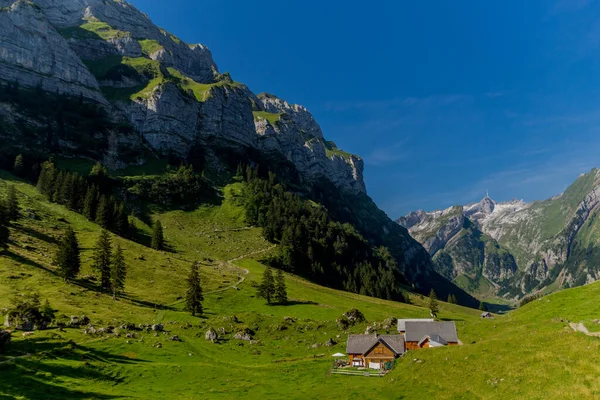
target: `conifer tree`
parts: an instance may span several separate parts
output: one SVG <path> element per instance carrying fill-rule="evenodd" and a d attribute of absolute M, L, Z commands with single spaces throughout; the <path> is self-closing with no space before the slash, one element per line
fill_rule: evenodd
<path fill-rule="evenodd" d="M 101 282 L 101 287 L 104 289 L 111 289 L 111 260 L 112 256 L 110 235 L 107 230 L 103 229 L 98 240 L 94 250 L 92 267 L 96 272 L 100 274 Z"/>
<path fill-rule="evenodd" d="M 115 225 L 116 233 L 123 237 L 127 235 L 129 228 L 129 223 L 127 214 L 125 208 L 125 204 L 122 202 L 120 202 L 117 208 L 116 212 Z"/>
<path fill-rule="evenodd" d="M 114 252 L 112 257 L 110 282 L 113 293 L 113 298 L 117 299 L 116 298 L 119 294 L 123 292 L 126 276 L 126 266 L 122 248 L 118 245 L 117 245 Z"/>
<path fill-rule="evenodd" d="M 275 281 L 275 299 L 277 303 L 281 304 L 285 304 L 288 300 L 285 278 L 282 270 L 278 269 L 276 274 Z"/>
<path fill-rule="evenodd" d="M 95 221 L 96 219 L 97 206 L 98 198 L 98 194 L 97 187 L 94 185 L 88 188 L 85 196 L 83 208 L 83 215 L 90 221 Z"/>
<path fill-rule="evenodd" d="M 8 243 L 10 235 L 9 228 L 8 229 L 9 224 L 9 220 L 7 208 L 4 201 L 0 198 L 0 248 L 7 248 Z"/>
<path fill-rule="evenodd" d="M 64 181 L 66 176 L 64 171 L 60 170 L 56 175 L 56 179 L 54 181 L 50 191 L 49 197 L 50 201 L 62 204 L 61 191 L 62 190 Z"/>
<path fill-rule="evenodd" d="M 20 154 L 16 156 L 15 161 L 13 167 L 13 171 L 15 175 L 19 176 L 23 176 L 24 172 L 24 159 L 22 154 Z"/>
<path fill-rule="evenodd" d="M 7 216 L 10 221 L 14 221 L 18 219 L 19 215 L 19 206 L 16 191 L 14 185 L 9 185 L 8 187 L 6 204 L 7 210 Z"/>
<path fill-rule="evenodd" d="M 78 241 L 75 233 L 71 227 L 68 227 L 62 239 L 59 244 L 59 248 L 57 252 L 55 262 L 59 268 L 60 274 L 66 282 L 76 278 L 79 273 L 81 267 L 80 256 L 80 250 Z"/>
<path fill-rule="evenodd" d="M 103 228 L 108 230 L 111 225 L 113 210 L 108 197 L 104 195 L 100 197 L 97 209 L 95 222 Z"/>
<path fill-rule="evenodd" d="M 78 212 L 81 213 L 84 207 L 84 203 L 85 197 L 87 193 L 87 185 L 83 177 L 79 175 L 75 175 L 73 181 L 73 192 L 68 205 L 69 208 Z"/>
<path fill-rule="evenodd" d="M 275 294 L 275 283 L 271 267 L 267 266 L 263 274 L 262 281 L 258 288 L 257 296 L 266 300 L 269 305 L 274 298 Z"/>
<path fill-rule="evenodd" d="M 435 318 L 437 318 L 437 314 L 439 313 L 439 307 L 436 292 L 432 289 L 431 289 L 429 297 L 430 302 L 429 303 L 429 307 L 431 315 Z"/>
<path fill-rule="evenodd" d="M 63 175 L 63 179 L 60 186 L 57 191 L 58 195 L 57 194 L 58 199 L 57 202 L 61 204 L 65 205 L 70 208 L 70 206 L 72 203 L 75 195 L 74 186 L 74 178 L 73 174 L 67 172 Z"/>
<path fill-rule="evenodd" d="M 481 301 L 479 306 L 479 310 L 482 311 L 487 311 L 487 308 L 485 302 Z"/>
<path fill-rule="evenodd" d="M 198 270 L 198 263 L 196 262 L 192 264 L 189 275 L 187 281 L 186 304 L 186 310 L 191 312 L 192 316 L 198 315 L 202 314 L 203 310 L 201 302 L 204 300 Z"/>
<path fill-rule="evenodd" d="M 163 250 L 164 248 L 164 237 L 162 225 L 160 221 L 161 220 L 157 220 L 154 225 L 151 244 L 151 248 L 157 250 Z"/>
<path fill-rule="evenodd" d="M 37 187 L 38 191 L 46 196 L 50 200 L 52 200 L 55 187 L 55 183 L 57 176 L 57 171 L 54 165 L 51 161 L 47 161 L 42 164 L 41 169 L 40 175 L 38 179 Z"/>

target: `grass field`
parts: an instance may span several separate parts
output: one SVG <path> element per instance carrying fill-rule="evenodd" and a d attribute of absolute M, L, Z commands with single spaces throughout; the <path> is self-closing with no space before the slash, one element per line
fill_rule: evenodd
<path fill-rule="evenodd" d="M 8 182 L 16 185 L 24 214 L 36 215 L 37 220 L 24 216 L 12 229 L 13 240 L 7 253 L 0 254 L 0 309 L 7 307 L 13 294 L 36 291 L 56 309 L 58 317 L 86 314 L 96 327 L 118 326 L 125 322 L 140 324 L 164 323 L 166 334 L 138 331 L 135 338 L 114 335 L 86 336 L 78 329 L 39 331 L 26 339 L 16 334 L 7 355 L 0 356 L 0 399 L 115 399 L 119 398 L 235 399 L 334 399 L 352 396 L 368 399 L 501 399 L 592 398 L 600 396 L 600 381 L 596 378 L 600 364 L 599 339 L 572 332 L 566 321 L 584 322 L 592 331 L 593 320 L 600 317 L 600 284 L 560 292 L 532 302 L 520 309 L 491 320 L 480 320 L 478 311 L 441 302 L 440 318 L 455 320 L 463 346 L 412 351 L 397 361 L 394 370 L 382 379 L 328 374 L 334 352 L 345 352 L 346 334 L 365 331 L 366 322 L 346 331 L 338 329 L 335 319 L 354 306 L 363 312 L 370 323 L 390 318 L 428 317 L 427 300 L 412 294 L 410 304 L 396 303 L 325 288 L 292 275 L 286 275 L 290 305 L 269 306 L 255 296 L 254 282 L 258 281 L 265 267 L 258 261 L 274 248 L 262 239 L 259 228 L 246 227 L 239 202 L 241 183 L 225 187 L 221 206 L 205 205 L 191 212 L 173 211 L 151 216 L 164 222 L 166 240 L 173 252 L 158 252 L 127 240 L 112 238 L 124 247 L 129 270 L 125 298 L 117 300 L 98 292 L 93 281 L 81 280 L 69 285 L 57 277 L 51 261 L 57 239 L 68 223 L 75 228 L 83 249 L 84 275 L 91 274 L 90 263 L 91 249 L 99 233 L 99 227 L 61 206 L 49 203 L 30 185 L 1 172 L 0 195 L 4 193 Z M 196 319 L 183 311 L 184 281 L 191 261 L 201 261 L 201 278 L 205 293 L 205 316 Z M 217 344 L 203 339 L 208 327 L 225 331 Z M 233 334 L 244 329 L 253 330 L 254 342 L 233 340 Z M 148 235 L 151 229 L 139 220 L 135 222 L 142 235 Z M 333 347 L 322 346 L 330 338 L 339 343 Z M 182 342 L 168 340 L 176 334 Z"/>

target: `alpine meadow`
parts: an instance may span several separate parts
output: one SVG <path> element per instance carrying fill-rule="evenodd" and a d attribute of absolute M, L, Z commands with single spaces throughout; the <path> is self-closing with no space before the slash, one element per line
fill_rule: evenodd
<path fill-rule="evenodd" d="M 504 190 L 559 180 L 560 171 L 543 164 L 550 179 L 528 177 L 538 153 L 511 149 L 509 154 L 528 153 L 528 166 L 475 178 L 477 190 L 466 190 L 467 171 L 457 179 L 454 170 L 478 163 L 469 139 L 451 130 L 458 119 L 483 130 L 498 121 L 472 110 L 476 95 L 413 95 L 380 101 L 371 90 L 398 91 L 394 77 L 376 73 L 368 59 L 352 55 L 354 65 L 323 65 L 321 73 L 274 44 L 254 54 L 255 61 L 236 55 L 238 74 L 248 76 L 253 86 L 272 79 L 265 65 L 288 56 L 319 86 L 319 74 L 354 74 L 352 97 L 342 90 L 325 100 L 320 89 L 305 95 L 325 121 L 326 133 L 308 109 L 268 93 L 256 94 L 231 74 L 220 70 L 206 44 L 189 44 L 177 36 L 222 35 L 217 50 L 233 32 L 244 47 L 250 35 L 266 41 L 263 31 L 248 32 L 235 15 L 250 13 L 240 1 L 227 17 L 232 33 L 224 34 L 214 22 L 228 13 L 206 2 L 181 2 L 175 10 L 160 2 L 115 0 L 0 0 L 0 399 L 333 399 L 355 397 L 367 399 L 600 399 L 600 282 L 600 222 L 600 172 L 576 156 L 579 176 L 548 200 L 477 200 L 481 184 Z M 336 34 L 324 29 L 318 16 L 327 15 L 327 25 L 346 33 L 345 11 L 357 17 L 358 5 L 350 2 L 330 17 L 328 5 L 308 2 L 299 9 L 287 4 L 264 13 L 288 19 L 292 30 L 310 9 L 317 32 L 307 33 L 307 44 L 317 34 L 335 46 Z M 433 132 L 441 126 L 461 140 L 460 161 L 444 160 L 433 149 L 416 162 L 410 141 L 444 141 L 419 131 Z M 525 123 L 511 122 L 511 129 L 546 129 L 559 119 L 560 129 L 594 119 L 591 115 L 533 119 L 533 110 Z M 421 5 L 381 4 L 384 14 L 421 18 Z M 590 5 L 574 7 L 559 2 L 540 19 L 572 18 Z M 429 65 L 415 46 L 406 46 L 406 64 L 418 56 L 424 71 L 414 75 L 416 85 L 427 85 Z M 384 148 L 368 148 L 371 138 L 347 133 L 362 129 L 380 140 L 391 125 L 395 134 Z M 499 156 L 484 154 L 485 164 L 500 163 L 501 145 L 491 133 L 476 140 L 497 143 Z M 429 162 L 452 190 L 427 182 Z M 379 30 L 365 14 L 365 34 L 375 43 Z M 501 115 L 514 121 L 527 113 L 501 105 Z M 519 90 L 483 93 L 486 105 Z M 449 34 L 452 38 L 478 34 L 459 23 Z M 369 169 L 389 174 L 385 184 L 371 183 Z M 430 12 L 436 21 L 448 6 L 433 0 Z M 398 44 L 388 52 L 398 53 L 402 41 L 389 32 L 381 40 Z M 150 17 L 180 28 L 182 33 L 159 28 Z M 341 149 L 341 143 L 364 150 L 364 158 Z M 412 185 L 390 184 L 400 176 L 411 176 Z M 450 68 L 431 81 L 452 81 Z M 474 1 L 467 18 L 483 18 Z M 413 195 L 422 186 L 432 196 Z M 535 192 L 546 198 L 554 186 Z M 290 82 L 285 91 L 292 94 L 299 88 Z M 413 38 L 422 45 L 431 38 Z"/>

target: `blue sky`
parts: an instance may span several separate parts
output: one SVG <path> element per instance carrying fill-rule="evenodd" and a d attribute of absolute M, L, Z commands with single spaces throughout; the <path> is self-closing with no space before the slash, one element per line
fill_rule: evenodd
<path fill-rule="evenodd" d="M 436 209 L 479 200 L 488 189 L 492 198 L 502 201 L 520 197 L 528 201 L 547 198 L 563 191 L 578 175 L 600 165 L 600 3 L 589 0 L 419 1 L 312 1 L 173 0 L 166 6 L 164 0 L 130 0 L 158 24 L 190 43 L 200 42 L 210 47 L 221 72 L 227 71 L 257 93 L 266 91 L 310 109 L 328 137 L 340 147 L 365 159 L 365 177 L 369 194 L 392 219 L 416 209 Z"/>

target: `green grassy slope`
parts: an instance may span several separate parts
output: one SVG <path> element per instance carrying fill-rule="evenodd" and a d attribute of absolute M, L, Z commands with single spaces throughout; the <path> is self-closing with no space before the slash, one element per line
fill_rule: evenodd
<path fill-rule="evenodd" d="M 600 384 L 595 377 L 599 340 L 568 331 L 561 319 L 591 321 L 600 310 L 593 300 L 600 294 L 598 285 L 562 292 L 532 303 L 508 315 L 491 320 L 480 320 L 477 311 L 441 302 L 440 318 L 455 319 L 464 346 L 411 352 L 398 361 L 393 372 L 383 378 L 327 375 L 334 352 L 344 352 L 347 332 L 363 332 L 367 323 L 344 331 L 337 328 L 335 319 L 354 306 L 364 313 L 368 321 L 381 321 L 388 317 L 427 317 L 426 300 L 412 295 L 411 305 L 381 300 L 325 288 L 291 275 L 286 275 L 291 305 L 271 306 L 256 298 L 252 283 L 259 280 L 264 267 L 257 260 L 272 249 L 262 238 L 258 229 L 245 226 L 238 202 L 240 183 L 226 187 L 222 206 L 204 206 L 192 212 L 174 211 L 158 215 L 165 226 L 165 236 L 174 253 L 157 252 L 120 238 L 130 267 L 125 299 L 115 301 L 109 296 L 97 293 L 92 285 L 83 281 L 68 285 L 55 276 L 49 260 L 55 246 L 53 242 L 68 222 L 75 228 L 84 248 L 84 275 L 89 273 L 91 248 L 100 228 L 60 206 L 48 203 L 30 186 L 4 173 L 0 177 L 0 195 L 4 194 L 7 179 L 17 184 L 23 209 L 28 209 L 41 219 L 22 218 L 12 231 L 14 240 L 7 255 L 0 255 L 0 309 L 8 305 L 11 294 L 35 290 L 58 310 L 57 315 L 88 315 L 97 327 L 129 322 L 147 324 L 163 322 L 168 335 L 137 332 L 135 338 L 83 335 L 79 329 L 38 331 L 28 339 L 15 335 L 9 354 L 0 358 L 0 398 L 143 398 L 278 399 L 339 398 L 351 393 L 362 398 L 454 399 L 463 398 L 589 398 L 600 394 Z M 193 318 L 183 311 L 184 279 L 191 260 L 201 260 L 201 277 L 205 292 L 205 318 Z M 228 332 L 217 345 L 203 339 L 208 326 Z M 254 331 L 255 343 L 232 340 L 233 334 L 246 327 Z M 330 348 L 321 346 L 329 337 L 340 343 Z M 140 221 L 135 222 L 144 232 L 150 229 Z M 183 342 L 167 340 L 177 334 Z M 28 353 L 32 356 L 6 361 Z M 286 322 L 283 317 L 292 317 L 295 322 Z"/>

